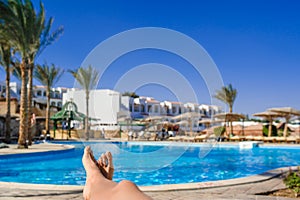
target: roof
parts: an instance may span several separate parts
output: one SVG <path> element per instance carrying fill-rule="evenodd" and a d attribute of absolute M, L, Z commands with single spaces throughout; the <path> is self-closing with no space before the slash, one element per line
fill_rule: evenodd
<path fill-rule="evenodd" d="M 66 120 L 75 120 L 82 121 L 84 120 L 86 116 L 82 113 L 78 112 L 77 106 L 74 102 L 70 101 L 64 104 L 61 111 L 58 112 L 49 118 L 52 120 L 59 120 L 57 121 Z"/>

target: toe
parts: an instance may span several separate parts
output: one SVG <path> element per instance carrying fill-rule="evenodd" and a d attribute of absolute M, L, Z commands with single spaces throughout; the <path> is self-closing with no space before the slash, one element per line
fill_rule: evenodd
<path fill-rule="evenodd" d="M 113 168 L 113 165 L 112 156 L 111 152 L 106 152 L 105 155 L 107 159 L 107 166 L 111 168 Z"/>
<path fill-rule="evenodd" d="M 99 168 L 96 165 L 96 164 L 93 160 L 91 156 L 92 154 L 91 148 L 88 146 L 84 149 L 84 153 L 82 158 L 82 162 L 85 169 L 87 173 L 88 174 L 92 172 L 93 170 L 97 170 Z"/>
<path fill-rule="evenodd" d="M 103 167 L 106 167 L 107 165 L 107 159 L 104 153 L 101 155 L 101 162 Z"/>

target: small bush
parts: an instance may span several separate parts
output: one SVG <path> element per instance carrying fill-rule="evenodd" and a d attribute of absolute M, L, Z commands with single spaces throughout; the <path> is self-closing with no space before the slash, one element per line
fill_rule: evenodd
<path fill-rule="evenodd" d="M 225 127 L 224 126 L 220 126 L 215 128 L 214 129 L 214 134 L 217 136 L 222 136 L 223 135 L 225 131 Z"/>
<path fill-rule="evenodd" d="M 265 125 L 264 127 L 263 125 L 263 136 L 268 136 L 269 130 L 269 125 Z M 277 131 L 277 130 L 276 126 L 272 125 L 272 129 L 271 136 L 278 136 Z"/>
<path fill-rule="evenodd" d="M 300 193 L 300 168 L 298 168 L 298 172 L 294 172 L 290 170 L 290 171 L 284 180 L 284 182 L 288 188 L 294 191 L 295 195 L 295 197 L 299 197 L 298 196 Z"/>

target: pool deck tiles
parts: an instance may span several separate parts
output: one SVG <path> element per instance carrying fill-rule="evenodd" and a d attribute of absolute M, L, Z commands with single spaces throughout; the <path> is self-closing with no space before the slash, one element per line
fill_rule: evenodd
<path fill-rule="evenodd" d="M 7 145 L 10 147 L 8 148 L 0 148 L 0 155 L 19 154 L 32 153 L 43 152 L 54 151 L 58 151 L 70 149 L 74 148 L 73 146 L 64 144 L 59 144 L 45 143 L 41 143 L 39 144 L 35 144 L 31 146 L 27 149 L 19 149 L 18 150 L 17 145 L 11 145 L 13 144 Z"/>
<path fill-rule="evenodd" d="M 281 169 L 272 170 L 263 174 L 244 178 L 204 183 L 196 183 L 175 185 L 153 186 L 140 187 L 144 192 L 156 200 L 192 200 L 201 199 L 224 200 L 242 200 L 246 199 L 253 200 L 292 200 L 292 198 L 276 197 L 272 196 L 258 195 L 284 188 L 283 179 L 282 173 L 283 175 L 289 168 L 279 168 Z M 82 199 L 82 186 L 66 186 L 44 185 L 21 184 L 17 183 L 8 183 L 0 182 L 0 199 L 3 200 L 21 199 L 28 200 L 46 199 L 53 200 L 73 200 Z M 72 148 L 72 146 L 43 143 L 43 144 L 34 145 L 28 149 L 17 149 L 16 145 L 10 145 L 10 148 L 0 149 L 0 155 L 26 153 L 63 150 Z"/>

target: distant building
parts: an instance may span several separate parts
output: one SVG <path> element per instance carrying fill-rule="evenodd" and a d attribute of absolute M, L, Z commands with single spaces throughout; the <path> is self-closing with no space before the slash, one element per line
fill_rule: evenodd
<path fill-rule="evenodd" d="M 92 118 L 91 123 L 91 129 L 97 129 L 102 130 L 103 127 L 107 130 L 114 130 L 118 128 L 117 115 L 120 110 L 121 100 L 121 95 L 118 91 L 108 90 L 90 90 L 89 111 L 89 117 Z M 63 104 L 69 101 L 73 101 L 77 106 L 79 112 L 86 113 L 86 100 L 85 91 L 83 90 L 70 89 L 65 93 L 63 95 Z"/>
<path fill-rule="evenodd" d="M 92 129 L 116 130 L 120 128 L 118 125 L 118 118 L 129 120 L 143 119 L 152 116 L 165 116 L 170 119 L 175 116 L 189 112 L 199 113 L 199 118 L 208 118 L 217 113 L 222 112 L 221 108 L 217 106 L 192 103 L 187 103 L 166 101 L 160 102 L 151 97 L 142 97 L 135 98 L 127 96 L 123 96 L 119 92 L 107 89 L 90 91 L 89 110 L 89 117 L 93 119 L 90 123 Z M 84 90 L 72 89 L 68 89 L 66 93 L 63 93 L 63 104 L 69 101 L 73 101 L 78 107 L 78 112 L 86 113 L 86 99 Z M 193 130 L 195 131 L 199 130 L 199 119 L 193 119 Z M 176 120 L 172 122 L 177 122 Z"/>
<path fill-rule="evenodd" d="M 46 109 L 47 100 L 46 93 L 46 87 L 44 86 L 33 86 L 33 90 L 32 105 L 42 110 Z M 67 92 L 67 88 L 61 87 L 55 87 L 57 88 L 52 88 L 50 94 L 50 106 L 53 107 L 58 108 L 56 109 L 60 110 L 62 106 L 62 94 L 66 92 Z M 17 99 L 18 101 L 20 100 L 21 90 L 21 85 L 16 82 L 10 82 L 11 96 L 12 99 Z M 6 95 L 6 85 L 4 82 L 0 82 L 0 96 L 4 98 Z"/>
<path fill-rule="evenodd" d="M 12 99 L 16 99 L 19 100 L 20 92 L 21 94 L 20 90 L 20 87 L 17 86 L 19 85 L 15 82 L 10 82 L 10 93 L 11 93 L 10 95 Z M 0 82 L 0 97 L 4 97 L 2 98 L 6 97 L 6 86 L 5 82 Z"/>
<path fill-rule="evenodd" d="M 43 109 L 46 105 L 47 103 L 46 88 L 45 86 L 33 86 L 33 95 L 32 102 L 35 107 L 40 107 L 40 109 Z M 55 88 L 52 88 L 50 94 L 50 106 L 55 107 L 56 107 L 59 109 L 61 109 L 62 105 L 62 98 L 63 94 L 67 92 L 68 89 L 63 87 L 59 87 Z"/>

